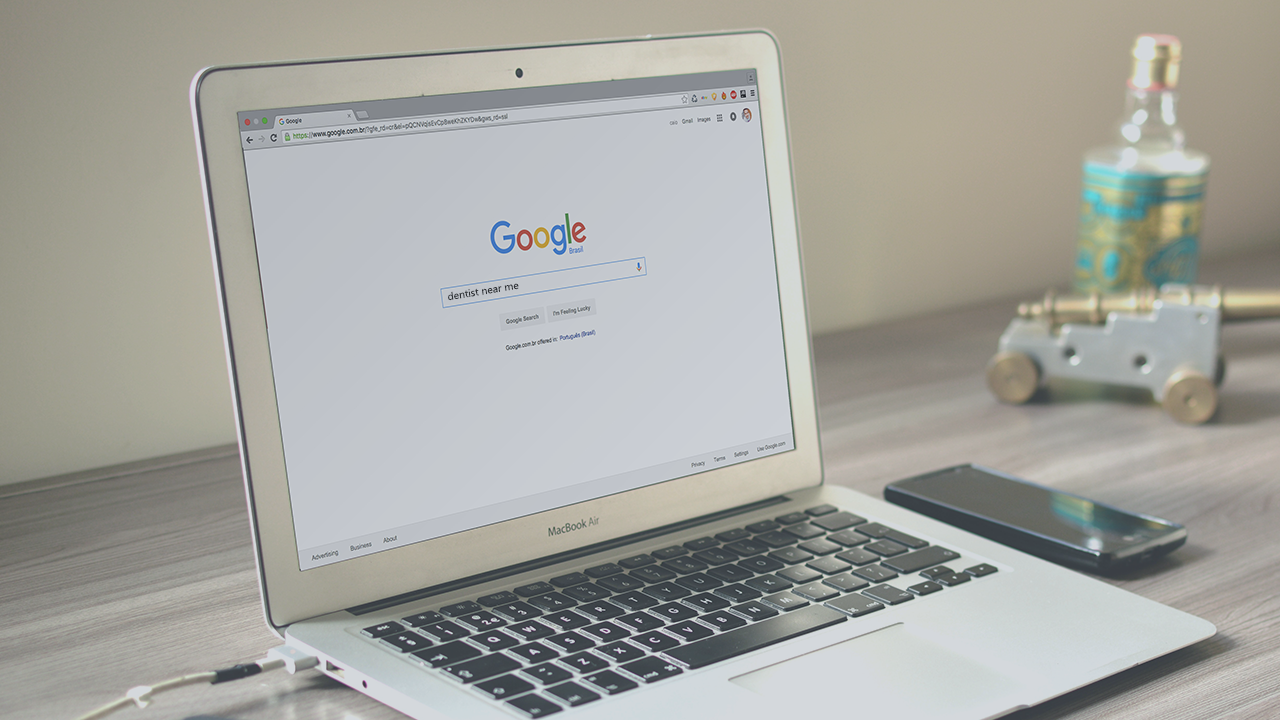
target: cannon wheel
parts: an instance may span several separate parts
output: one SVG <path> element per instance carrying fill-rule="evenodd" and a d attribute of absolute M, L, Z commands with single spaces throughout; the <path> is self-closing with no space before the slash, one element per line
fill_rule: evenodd
<path fill-rule="evenodd" d="M 1163 402 L 1163 407 L 1169 415 L 1179 422 L 1186 424 L 1200 424 L 1206 422 L 1217 409 L 1218 393 L 1212 380 L 1196 372 L 1183 371 L 1174 373 L 1165 384 Z"/>
<path fill-rule="evenodd" d="M 1000 401 L 1010 404 L 1023 404 L 1034 394 L 1040 383 L 1041 373 L 1035 362 L 1026 353 L 1006 351 L 995 355 L 987 365 L 987 380 L 990 390 Z"/>

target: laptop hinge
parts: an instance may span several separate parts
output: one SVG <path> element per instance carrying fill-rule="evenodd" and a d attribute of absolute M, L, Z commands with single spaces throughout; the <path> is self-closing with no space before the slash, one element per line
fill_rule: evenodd
<path fill-rule="evenodd" d="M 346 609 L 352 615 L 361 615 L 479 584 L 529 571 L 656 537 L 789 501 L 788 497 L 779 496 L 675 523 L 525 562 L 413 591 Z"/>

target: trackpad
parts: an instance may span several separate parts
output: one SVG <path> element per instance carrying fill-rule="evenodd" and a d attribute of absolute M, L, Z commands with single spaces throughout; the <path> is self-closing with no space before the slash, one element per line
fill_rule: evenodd
<path fill-rule="evenodd" d="M 1016 706 L 1020 686 L 1017 681 L 912 632 L 904 624 L 898 624 L 730 679 L 733 683 L 763 696 L 792 704 L 802 697 L 821 698 L 836 693 L 858 707 L 861 715 L 870 716 L 877 709 L 919 718 L 929 712 L 944 716 L 967 707 L 969 716 L 981 706 L 987 716 Z"/>

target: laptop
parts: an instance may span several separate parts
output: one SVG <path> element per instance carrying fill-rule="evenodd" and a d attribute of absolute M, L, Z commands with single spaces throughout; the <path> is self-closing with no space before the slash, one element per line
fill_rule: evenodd
<path fill-rule="evenodd" d="M 191 100 L 265 619 L 292 646 L 320 657 L 320 671 L 414 718 L 774 716 L 795 711 L 891 712 L 900 717 L 987 718 L 1029 706 L 1213 635 L 1210 623 L 847 489 L 824 483 L 779 50 L 772 35 L 753 32 L 205 69 L 192 81 Z"/>

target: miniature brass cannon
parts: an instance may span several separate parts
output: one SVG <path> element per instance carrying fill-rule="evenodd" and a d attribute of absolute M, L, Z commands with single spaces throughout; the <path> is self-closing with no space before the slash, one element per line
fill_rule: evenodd
<path fill-rule="evenodd" d="M 1280 290 L 1225 290 L 1218 286 L 1166 284 L 1158 290 L 1151 288 L 1120 294 L 1058 295 L 1051 289 L 1040 303 L 1021 303 L 1017 314 L 999 340 L 999 350 L 987 366 L 988 385 L 998 399 L 1011 405 L 1026 402 L 1046 378 L 1058 377 L 1148 389 L 1176 421 L 1191 424 L 1203 423 L 1215 413 L 1225 368 L 1220 349 L 1220 330 L 1223 322 L 1280 317 Z"/>

